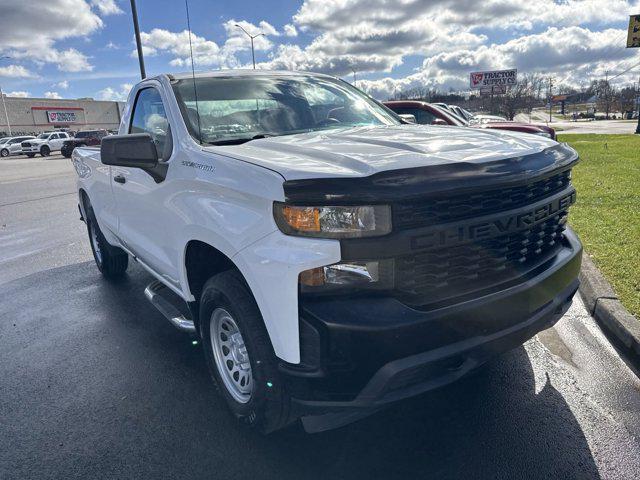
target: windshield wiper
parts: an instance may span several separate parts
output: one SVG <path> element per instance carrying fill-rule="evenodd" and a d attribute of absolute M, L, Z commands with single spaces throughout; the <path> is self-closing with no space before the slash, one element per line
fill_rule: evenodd
<path fill-rule="evenodd" d="M 249 137 L 238 137 L 222 139 L 205 143 L 215 145 L 221 146 L 219 145 L 237 145 L 245 143 L 253 140 L 271 137 L 277 136 L 277 134 L 266 133 L 262 133 Z"/>

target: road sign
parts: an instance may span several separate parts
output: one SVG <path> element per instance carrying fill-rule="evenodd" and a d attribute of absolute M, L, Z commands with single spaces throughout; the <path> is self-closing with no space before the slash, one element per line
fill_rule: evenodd
<path fill-rule="evenodd" d="M 478 72 L 474 72 L 470 74 L 470 85 L 471 89 L 480 89 L 484 87 L 502 86 L 506 87 L 517 83 L 517 69 L 511 69 L 509 70 L 490 71 Z"/>
<path fill-rule="evenodd" d="M 493 95 L 506 94 L 507 87 L 504 85 L 493 85 L 495 86 L 486 87 L 482 87 L 480 88 L 480 92 L 481 96 Z"/>
<path fill-rule="evenodd" d="M 632 15 L 630 17 L 628 31 L 627 44 L 627 48 L 640 48 L 640 15 Z"/>

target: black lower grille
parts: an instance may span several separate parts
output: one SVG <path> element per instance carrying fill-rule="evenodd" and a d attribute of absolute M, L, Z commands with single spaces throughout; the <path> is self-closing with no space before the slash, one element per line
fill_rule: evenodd
<path fill-rule="evenodd" d="M 446 223 L 480 216 L 508 210 L 531 204 L 562 190 L 570 184 L 570 169 L 536 181 L 523 185 L 489 189 L 485 191 L 454 195 L 443 198 L 437 197 L 426 197 L 399 202 L 393 206 L 393 221 L 394 229 L 402 230 Z"/>
<path fill-rule="evenodd" d="M 437 302 L 482 290 L 516 279 L 539 265 L 556 254 L 561 247 L 568 211 L 564 210 L 542 222 L 524 230 L 485 240 L 449 247 L 433 249 L 396 258 L 396 290 L 410 303 L 420 305 Z"/>

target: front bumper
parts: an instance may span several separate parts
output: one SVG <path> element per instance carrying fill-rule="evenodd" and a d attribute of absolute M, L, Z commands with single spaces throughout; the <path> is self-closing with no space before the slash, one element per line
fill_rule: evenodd
<path fill-rule="evenodd" d="M 391 297 L 300 299 L 301 365 L 282 363 L 281 368 L 292 396 L 295 409 L 300 416 L 363 410 L 374 411 L 392 402 L 419 394 L 451 383 L 496 355 L 519 346 L 540 331 L 552 326 L 567 310 L 578 287 L 578 275 L 581 263 L 582 246 L 574 233 L 567 228 L 563 247 L 558 254 L 534 274 L 515 285 L 476 298 L 430 310 L 421 310 L 410 307 Z"/>
<path fill-rule="evenodd" d="M 39 153 L 40 151 L 40 145 L 36 146 L 24 147 L 23 146 L 21 150 L 23 154 L 30 153 Z"/>

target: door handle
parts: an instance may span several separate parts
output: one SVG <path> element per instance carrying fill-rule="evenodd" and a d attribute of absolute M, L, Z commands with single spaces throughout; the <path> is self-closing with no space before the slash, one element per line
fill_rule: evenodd
<path fill-rule="evenodd" d="M 120 175 L 117 175 L 113 178 L 115 182 L 122 184 L 126 183 L 126 179 L 124 176 Z"/>

